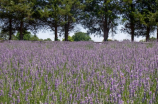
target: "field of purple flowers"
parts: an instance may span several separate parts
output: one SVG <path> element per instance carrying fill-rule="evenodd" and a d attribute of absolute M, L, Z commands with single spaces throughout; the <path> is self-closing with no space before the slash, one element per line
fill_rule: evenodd
<path fill-rule="evenodd" d="M 156 43 L 143 44 L 139 43 L 121 42 L 110 42 L 103 44 L 95 44 L 92 42 L 44 42 L 46 43 L 23 41 L 13 41 L 7 42 L 0 43 L 0 103 L 3 104 L 158 104 L 158 44 Z"/>

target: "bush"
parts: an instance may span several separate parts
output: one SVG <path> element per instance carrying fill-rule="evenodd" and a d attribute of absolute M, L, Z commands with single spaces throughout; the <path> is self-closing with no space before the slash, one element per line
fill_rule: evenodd
<path fill-rule="evenodd" d="M 143 39 L 138 42 L 145 42 L 145 40 Z"/>
<path fill-rule="evenodd" d="M 30 38 L 30 41 L 39 41 L 39 39 L 35 34 L 34 36 Z"/>
<path fill-rule="evenodd" d="M 0 37 L 0 40 L 4 40 L 4 39 Z"/>
<path fill-rule="evenodd" d="M 72 37 L 72 39 L 75 41 L 90 41 L 91 40 L 90 36 L 86 33 L 80 32 L 75 33 Z"/>
<path fill-rule="evenodd" d="M 68 36 L 68 41 L 72 42 L 73 41 L 74 41 L 72 37 L 70 36 Z M 62 41 L 65 41 L 65 39 L 62 39 Z"/>
<path fill-rule="evenodd" d="M 152 37 L 148 40 L 151 42 L 157 41 L 157 39 L 158 38 Z M 143 39 L 138 42 L 147 42 L 145 41 L 147 40 Z"/>
<path fill-rule="evenodd" d="M 43 40 L 45 41 L 53 41 L 49 38 L 45 39 Z"/>
<path fill-rule="evenodd" d="M 123 42 L 130 42 L 130 40 L 128 39 L 123 39 Z"/>
<path fill-rule="evenodd" d="M 45 41 L 43 39 L 39 39 L 39 41 Z"/>
<path fill-rule="evenodd" d="M 156 41 L 158 40 L 154 37 L 152 37 L 148 40 L 152 42 Z"/>
<path fill-rule="evenodd" d="M 31 33 L 26 30 L 25 30 L 23 34 L 25 34 L 23 36 L 23 40 L 30 40 L 33 36 Z M 18 32 L 13 38 L 13 40 L 20 40 L 20 33 Z"/>
<path fill-rule="evenodd" d="M 112 39 L 108 39 L 108 41 L 114 41 Z"/>
<path fill-rule="evenodd" d="M 114 41 L 112 39 L 108 39 L 108 41 Z M 101 41 L 104 42 L 104 39 Z"/>

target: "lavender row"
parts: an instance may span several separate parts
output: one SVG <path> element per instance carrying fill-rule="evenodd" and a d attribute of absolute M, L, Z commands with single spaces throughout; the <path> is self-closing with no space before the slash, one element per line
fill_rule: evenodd
<path fill-rule="evenodd" d="M 71 104 L 103 104 L 107 103 L 120 104 L 134 104 L 139 103 L 154 104 L 158 103 L 158 44 L 156 43 L 142 44 L 126 42 L 110 42 L 103 44 L 93 44 L 93 42 L 44 42 L 46 43 L 23 41 L 12 41 L 8 42 L 0 43 L 0 103 L 3 104 Z"/>

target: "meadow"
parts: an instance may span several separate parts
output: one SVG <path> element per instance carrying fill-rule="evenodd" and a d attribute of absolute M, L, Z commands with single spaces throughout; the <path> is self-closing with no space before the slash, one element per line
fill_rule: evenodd
<path fill-rule="evenodd" d="M 130 42 L 109 42 L 102 44 L 95 44 L 92 42 L 41 42 L 19 41 L 12 41 L 8 42 L 4 42 L 0 43 L 0 104 L 158 104 L 158 43 L 154 42 L 153 43 L 145 44 Z"/>

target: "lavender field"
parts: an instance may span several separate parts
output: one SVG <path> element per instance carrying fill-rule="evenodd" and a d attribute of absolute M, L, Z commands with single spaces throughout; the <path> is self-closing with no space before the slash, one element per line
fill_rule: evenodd
<path fill-rule="evenodd" d="M 104 44 L 95 44 L 92 42 L 44 42 L 46 43 L 23 41 L 13 41 L 7 42 L 0 43 L 0 104 L 158 104 L 158 43 L 150 43 L 146 44 L 125 42 L 108 42 Z"/>

